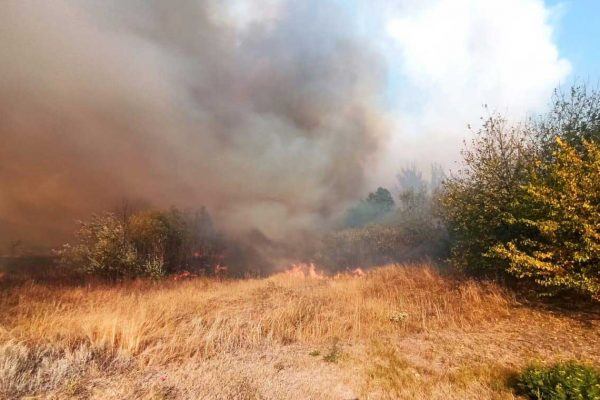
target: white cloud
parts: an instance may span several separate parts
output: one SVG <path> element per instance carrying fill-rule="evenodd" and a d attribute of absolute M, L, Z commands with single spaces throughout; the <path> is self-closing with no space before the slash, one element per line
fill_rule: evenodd
<path fill-rule="evenodd" d="M 458 151 L 468 123 L 476 123 L 483 112 L 482 105 L 487 103 L 490 108 L 520 119 L 528 113 L 541 111 L 548 101 L 552 90 L 570 73 L 571 64 L 560 56 L 554 40 L 552 22 L 556 21 L 555 10 L 546 7 L 542 0 L 414 0 L 397 5 L 393 16 L 388 18 L 384 26 L 390 40 L 387 49 L 403 81 L 398 98 L 399 115 L 397 131 L 391 144 L 385 167 L 410 160 L 440 160 L 447 165 L 458 157 Z"/>

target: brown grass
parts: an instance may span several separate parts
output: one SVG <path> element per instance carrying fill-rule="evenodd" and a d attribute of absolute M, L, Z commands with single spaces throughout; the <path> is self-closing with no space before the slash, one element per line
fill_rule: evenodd
<path fill-rule="evenodd" d="M 97 284 L 85 287 L 54 287 L 31 283 L 5 290 L 0 297 L 0 397 L 14 398 L 36 394 L 44 398 L 278 398 L 482 398 L 514 398 L 504 382 L 513 370 L 534 358 L 574 358 L 600 362 L 598 323 L 521 306 L 510 293 L 494 285 L 445 277 L 427 265 L 410 267 L 389 266 L 371 271 L 366 276 L 308 279 L 292 274 L 281 274 L 265 279 L 230 281 L 199 279 L 181 282 L 134 282 L 113 286 Z"/>

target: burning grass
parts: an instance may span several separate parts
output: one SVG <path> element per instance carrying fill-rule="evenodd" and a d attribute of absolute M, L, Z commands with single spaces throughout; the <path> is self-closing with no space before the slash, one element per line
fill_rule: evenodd
<path fill-rule="evenodd" d="M 355 272 L 331 277 L 321 276 L 315 269 L 299 267 L 266 279 L 226 280 L 203 278 L 159 282 L 139 281 L 113 286 L 99 284 L 82 287 L 53 287 L 32 283 L 4 290 L 0 298 L 0 394 L 10 398 L 31 394 L 102 398 L 196 398 L 203 393 L 208 398 L 314 398 L 316 392 L 323 398 L 381 397 L 413 387 L 416 398 L 426 398 L 424 390 L 441 379 L 449 393 L 469 393 L 475 380 L 492 394 L 495 390 L 478 376 L 469 380 L 483 361 L 498 362 L 504 357 L 489 357 L 487 346 L 511 336 L 503 350 L 508 352 L 505 368 L 529 362 L 521 348 L 516 356 L 509 351 L 515 337 L 531 335 L 539 328 L 540 332 L 567 329 L 578 334 L 582 348 L 574 341 L 560 345 L 574 357 L 599 362 L 600 348 L 596 322 L 586 321 L 588 327 L 568 317 L 553 315 L 521 306 L 510 293 L 494 285 L 445 277 L 428 265 L 408 267 L 389 266 L 362 273 Z M 455 371 L 440 369 L 440 357 L 455 357 Z M 472 344 L 483 333 L 497 332 L 492 342 Z M 308 353 L 331 355 L 332 363 Z M 335 381 L 339 389 L 326 390 Z M 402 350 L 412 340 L 416 346 Z M 446 348 L 453 342 L 460 348 Z M 276 387 L 264 380 L 274 379 Z"/>

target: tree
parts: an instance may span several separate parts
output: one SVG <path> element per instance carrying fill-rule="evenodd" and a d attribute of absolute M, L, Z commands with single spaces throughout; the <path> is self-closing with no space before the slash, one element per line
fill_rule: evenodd
<path fill-rule="evenodd" d="M 598 91 L 587 91 L 584 86 L 575 86 L 567 96 L 556 91 L 552 109 L 548 114 L 528 123 L 509 126 L 504 118 L 493 116 L 485 122 L 482 129 L 463 153 L 464 168 L 444 182 L 440 198 L 441 213 L 450 233 L 453 260 L 455 265 L 471 272 L 509 274 L 519 279 L 536 283 L 544 293 L 553 294 L 568 289 L 600 300 L 600 142 L 600 95 Z"/>
<path fill-rule="evenodd" d="M 579 150 L 583 150 L 583 140 L 600 142 L 600 91 L 596 89 L 590 89 L 584 84 L 572 86 L 569 91 L 555 90 L 552 97 L 551 110 L 545 115 L 531 120 L 526 127 L 530 135 L 534 137 L 542 155 L 551 158 L 553 154 L 555 138 L 560 137 L 563 141 Z"/>
<path fill-rule="evenodd" d="M 347 227 L 358 227 L 373 223 L 382 222 L 385 218 L 391 214 L 395 207 L 395 203 L 391 194 L 387 189 L 380 187 L 375 191 L 369 194 L 366 199 L 362 201 L 356 206 L 352 208 L 347 212 L 344 225 Z"/>
<path fill-rule="evenodd" d="M 373 192 L 368 195 L 366 202 L 383 215 L 390 212 L 395 208 L 395 203 L 391 194 L 389 190 L 379 187 L 373 194 Z"/>
<path fill-rule="evenodd" d="M 57 252 L 62 265 L 88 273 L 111 279 L 116 279 L 124 277 L 134 277 L 144 273 L 142 267 L 139 262 L 138 255 L 134 246 L 126 237 L 124 224 L 113 214 L 108 213 L 101 215 L 93 215 L 90 221 L 80 223 L 80 227 L 76 235 L 77 243 L 74 245 L 66 244 Z"/>
<path fill-rule="evenodd" d="M 429 199 L 428 184 L 423 177 L 421 171 L 419 171 L 415 165 L 411 165 L 403 168 L 396 176 L 398 181 L 399 191 L 398 197 L 400 201 L 400 214 L 409 214 L 413 215 L 422 211 L 426 206 Z"/>
<path fill-rule="evenodd" d="M 514 238 L 515 232 L 508 227 L 505 221 L 506 215 L 511 213 L 519 193 L 519 188 L 528 181 L 528 172 L 534 156 L 533 146 L 529 138 L 519 129 L 508 125 L 506 120 L 498 115 L 492 115 L 484 124 L 470 144 L 463 151 L 464 168 L 449 177 L 445 182 L 439 197 L 441 215 L 447 227 L 452 244 L 451 259 L 457 267 L 473 272 L 485 274 L 503 272 L 506 267 L 506 263 L 489 255 L 489 251 L 499 243 L 504 243 Z"/>
<path fill-rule="evenodd" d="M 533 171 L 529 183 L 522 187 L 521 201 L 518 202 L 512 215 L 506 217 L 506 222 L 513 231 L 522 233 L 517 237 L 505 243 L 500 243 L 493 248 L 492 253 L 509 262 L 508 271 L 519 278 L 532 279 L 552 293 L 565 289 L 573 290 L 600 300 L 600 146 L 596 143 L 583 139 L 581 153 L 562 139 L 557 138 L 552 163 L 538 163 L 538 168 Z"/>
<path fill-rule="evenodd" d="M 74 245 L 66 244 L 58 251 L 61 263 L 66 266 L 82 270 L 87 273 L 114 279 L 142 276 L 156 277 L 184 270 L 200 272 L 205 271 L 220 261 L 224 248 L 223 240 L 215 231 L 209 216 L 204 208 L 194 214 L 172 208 L 167 211 L 149 209 L 130 214 L 125 218 L 108 213 L 99 216 L 95 215 L 88 222 L 82 222 L 76 236 L 77 241 Z"/>

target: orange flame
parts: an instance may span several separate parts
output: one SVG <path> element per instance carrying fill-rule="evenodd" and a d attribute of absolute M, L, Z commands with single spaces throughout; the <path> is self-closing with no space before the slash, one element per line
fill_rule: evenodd
<path fill-rule="evenodd" d="M 314 263 L 298 263 L 292 265 L 285 273 L 289 276 L 304 279 L 315 279 L 320 280 L 328 278 L 324 273 L 318 270 Z M 364 270 L 360 268 L 356 268 L 352 270 L 348 270 L 339 273 L 334 276 L 335 279 L 344 278 L 357 278 L 364 277 L 366 274 Z"/>
<path fill-rule="evenodd" d="M 318 279 L 324 279 L 327 277 L 323 273 L 319 272 L 314 264 L 314 263 L 300 263 L 296 264 L 293 264 L 286 272 L 288 275 L 299 278 Z"/>

